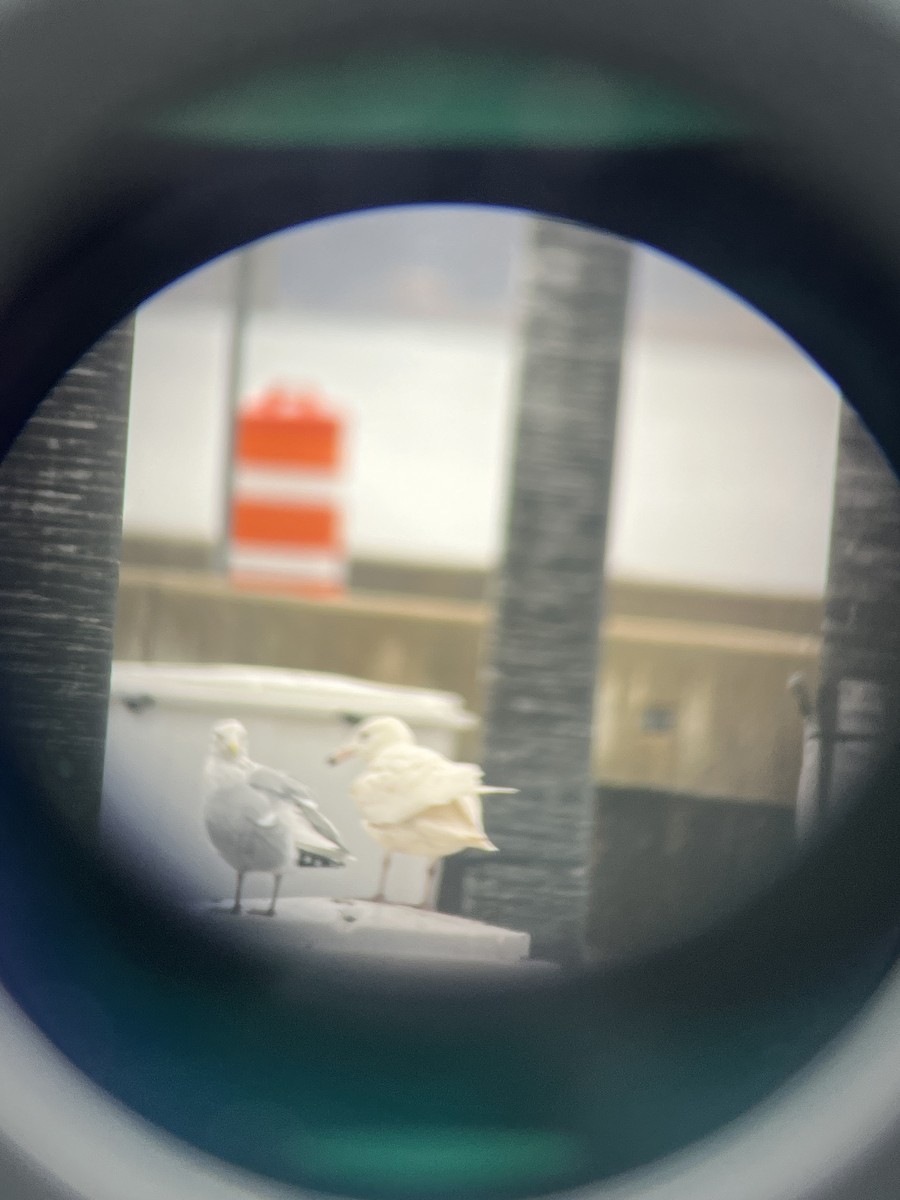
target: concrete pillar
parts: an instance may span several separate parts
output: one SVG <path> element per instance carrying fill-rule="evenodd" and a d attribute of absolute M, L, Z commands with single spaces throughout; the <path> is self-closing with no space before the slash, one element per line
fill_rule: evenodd
<path fill-rule="evenodd" d="M 818 794 L 819 818 L 852 801 L 855 789 L 900 735 L 900 482 L 855 411 L 846 405 L 842 411 L 835 488 L 835 499 L 826 600 L 818 717 L 823 743 Z"/>
<path fill-rule="evenodd" d="M 593 712 L 599 655 L 605 545 L 631 250 L 626 243 L 565 222 L 534 221 L 528 246 L 520 394 L 505 555 L 496 582 L 496 615 L 489 656 L 483 761 L 488 783 L 519 788 L 519 795 L 485 797 L 486 827 L 501 853 L 489 856 L 475 852 L 448 862 L 441 903 L 461 914 L 531 933 L 533 956 L 564 960 L 581 954 L 589 894 L 595 788 L 591 770 Z"/>
<path fill-rule="evenodd" d="M 45 398 L 0 466 L 0 701 L 2 750 L 81 830 L 90 830 L 99 812 L 117 586 L 133 332 L 131 319 L 100 340 Z"/>

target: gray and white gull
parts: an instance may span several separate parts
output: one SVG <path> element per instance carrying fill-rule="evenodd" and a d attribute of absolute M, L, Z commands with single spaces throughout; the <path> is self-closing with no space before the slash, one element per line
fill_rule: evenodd
<path fill-rule="evenodd" d="M 214 725 L 204 771 L 204 819 L 207 833 L 217 852 L 238 875 L 232 914 L 241 914 L 241 893 L 245 874 L 256 872 L 273 875 L 272 903 L 260 915 L 274 916 L 283 874 L 292 867 L 340 867 L 353 859 L 334 825 L 322 812 L 308 789 L 285 773 L 256 763 L 249 757 L 247 731 L 238 720 L 225 720 Z"/>

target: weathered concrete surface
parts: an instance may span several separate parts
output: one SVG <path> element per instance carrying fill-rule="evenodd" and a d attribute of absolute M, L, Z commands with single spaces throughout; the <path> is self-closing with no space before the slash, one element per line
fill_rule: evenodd
<path fill-rule="evenodd" d="M 438 960 L 454 963 L 473 962 L 516 965 L 529 957 L 530 941 L 526 933 L 430 911 L 363 900 L 336 900 L 314 897 L 280 900 L 274 918 L 256 915 L 267 906 L 259 901 L 248 901 L 243 916 L 230 916 L 230 900 L 201 910 L 204 919 L 227 923 L 226 931 L 237 939 L 282 950 L 303 949 L 394 962 L 400 960 Z"/>
<path fill-rule="evenodd" d="M 606 616 L 644 616 L 813 635 L 819 633 L 823 617 L 823 600 L 811 596 L 725 591 L 710 587 L 673 584 L 659 581 L 618 578 L 605 581 L 605 602 Z M 494 573 L 475 568 L 362 559 L 349 560 L 349 591 L 389 596 L 396 600 L 428 597 L 438 601 L 489 602 Z M 212 543 L 125 533 L 121 558 L 126 567 L 154 567 L 166 570 L 206 572 L 214 569 L 215 548 Z"/>

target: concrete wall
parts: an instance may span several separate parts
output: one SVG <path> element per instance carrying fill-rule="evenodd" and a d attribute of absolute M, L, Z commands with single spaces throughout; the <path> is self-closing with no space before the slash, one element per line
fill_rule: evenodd
<path fill-rule="evenodd" d="M 635 788 L 667 789 L 691 796 L 793 805 L 800 763 L 801 729 L 796 709 L 785 689 L 790 674 L 801 669 L 814 681 L 818 661 L 821 608 L 816 603 L 619 584 L 610 591 L 594 749 L 594 774 L 602 782 Z M 343 674 L 387 683 L 420 686 L 459 693 L 473 712 L 482 712 L 481 671 L 491 612 L 487 604 L 418 597 L 351 595 L 340 601 L 319 602 L 238 592 L 214 576 L 125 566 L 121 574 L 115 653 L 118 659 L 275 665 Z M 479 755 L 477 734 L 466 739 L 463 755 Z"/>
<path fill-rule="evenodd" d="M 712 924 L 747 901 L 749 896 L 764 889 L 790 862 L 796 851 L 793 814 L 789 809 L 708 798 L 702 802 L 665 790 L 605 785 L 598 789 L 595 827 L 591 909 L 588 924 L 589 953 L 595 961 L 602 962 L 644 953 Z"/>
<path fill-rule="evenodd" d="M 659 789 L 709 799 L 718 797 L 790 805 L 794 803 L 800 762 L 800 724 L 794 699 L 787 694 L 786 682 L 795 671 L 802 671 L 814 685 L 820 644 L 816 636 L 649 617 L 613 616 L 606 623 L 602 687 L 598 691 L 595 711 L 594 778 L 624 786 Z"/>

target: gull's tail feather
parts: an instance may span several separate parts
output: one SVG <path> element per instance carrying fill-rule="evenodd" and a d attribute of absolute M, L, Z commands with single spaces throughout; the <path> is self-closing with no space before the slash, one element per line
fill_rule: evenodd
<path fill-rule="evenodd" d="M 303 867 L 334 868 L 343 866 L 355 860 L 352 856 L 344 857 L 329 857 L 304 850 L 300 850 L 296 861 L 298 866 Z"/>
<path fill-rule="evenodd" d="M 516 788 L 485 785 L 477 787 L 477 791 L 479 795 L 499 794 L 518 794 L 520 790 Z"/>
<path fill-rule="evenodd" d="M 491 853 L 495 852 L 499 852 L 499 848 L 485 835 L 477 839 L 473 838 L 468 844 L 467 848 Z"/>

